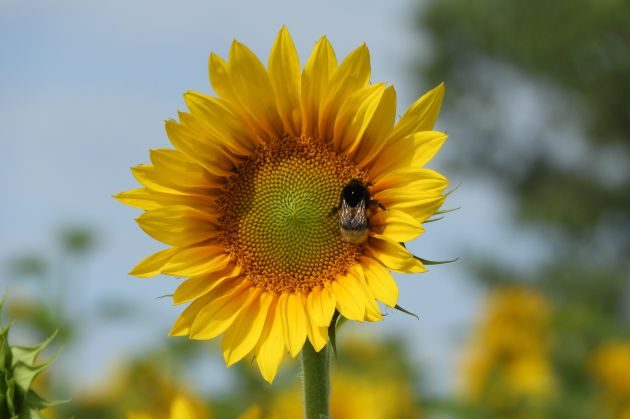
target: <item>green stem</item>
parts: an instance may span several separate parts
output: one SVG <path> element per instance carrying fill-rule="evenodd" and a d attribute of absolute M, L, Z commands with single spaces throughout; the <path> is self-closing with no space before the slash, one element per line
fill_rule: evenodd
<path fill-rule="evenodd" d="M 322 348 L 321 352 L 316 352 L 307 338 L 307 340 L 302 351 L 302 357 L 304 380 L 305 414 L 305 419 L 318 419 L 329 418 L 329 394 L 330 390 L 329 377 L 329 353 L 327 347 Z"/>

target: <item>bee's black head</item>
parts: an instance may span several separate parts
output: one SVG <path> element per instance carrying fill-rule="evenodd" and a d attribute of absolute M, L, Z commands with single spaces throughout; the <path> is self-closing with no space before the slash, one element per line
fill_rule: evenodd
<path fill-rule="evenodd" d="M 356 179 L 353 179 L 345 185 L 341 193 L 342 199 L 346 201 L 349 206 L 353 207 L 357 206 L 361 201 L 365 201 L 366 205 L 369 200 L 369 192 L 366 185 L 362 182 Z"/>

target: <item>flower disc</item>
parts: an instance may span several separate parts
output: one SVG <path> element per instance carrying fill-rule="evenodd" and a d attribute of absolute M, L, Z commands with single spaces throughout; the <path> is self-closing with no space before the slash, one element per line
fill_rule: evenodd
<path fill-rule="evenodd" d="M 224 216 L 220 219 L 221 229 L 224 233 L 223 241 L 228 252 L 241 268 L 244 275 L 258 287 L 277 293 L 301 291 L 309 291 L 347 273 L 348 268 L 358 262 L 361 252 L 357 246 L 341 240 L 336 212 L 339 202 L 339 192 L 348 181 L 365 177 L 346 155 L 336 153 L 329 147 L 314 144 L 312 140 L 299 138 L 285 138 L 260 147 L 239 166 L 238 173 L 228 179 L 225 194 L 219 199 L 219 207 Z"/>

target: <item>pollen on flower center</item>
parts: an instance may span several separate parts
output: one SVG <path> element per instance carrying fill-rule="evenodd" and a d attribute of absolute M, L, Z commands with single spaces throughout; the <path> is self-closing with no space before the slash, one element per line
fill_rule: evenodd
<path fill-rule="evenodd" d="M 222 214 L 220 218 L 225 246 L 232 257 L 240 266 L 244 274 L 258 287 L 274 292 L 309 290 L 344 274 L 349 266 L 357 262 L 362 252 L 361 247 L 341 240 L 335 208 L 339 205 L 339 194 L 345 184 L 354 177 L 366 181 L 366 173 L 358 169 L 348 157 L 310 139 L 285 137 L 262 146 L 242 163 L 235 174 L 228 179 L 226 194 L 218 200 Z"/>

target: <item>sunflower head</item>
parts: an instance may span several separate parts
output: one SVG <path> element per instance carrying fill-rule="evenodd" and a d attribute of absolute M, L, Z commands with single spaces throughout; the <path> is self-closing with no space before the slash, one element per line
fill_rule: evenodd
<path fill-rule="evenodd" d="M 177 320 L 170 334 L 208 340 L 223 333 L 223 351 L 228 367 L 252 352 L 264 378 L 271 382 L 286 350 L 295 358 L 308 338 L 318 352 L 327 344 L 329 326 L 336 310 L 351 321 L 375 321 L 383 319 L 377 301 L 395 307 L 399 291 L 389 271 L 416 273 L 425 271 L 423 264 L 402 245 L 423 233 L 422 224 L 442 206 L 447 179 L 424 166 L 447 139 L 444 133 L 432 131 L 445 91 L 442 84 L 417 100 L 396 123 L 396 90 L 384 83 L 370 83 L 369 49 L 363 44 L 339 63 L 327 38 L 318 40 L 303 69 L 288 31 L 282 27 L 272 48 L 267 67 L 244 45 L 234 40 L 227 61 L 212 53 L 209 64 L 210 80 L 217 97 L 189 91 L 184 95 L 189 112 L 181 112 L 177 121 L 166 121 L 166 131 L 175 149 L 151 150 L 151 163 L 131 169 L 142 187 L 116 195 L 117 200 L 145 211 L 137 220 L 143 230 L 169 247 L 145 259 L 130 272 L 141 277 L 165 274 L 187 278 L 174 292 L 174 304 L 190 303 Z M 365 199 L 345 199 L 342 191 L 352 181 L 366 187 Z"/>

